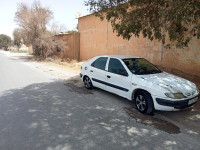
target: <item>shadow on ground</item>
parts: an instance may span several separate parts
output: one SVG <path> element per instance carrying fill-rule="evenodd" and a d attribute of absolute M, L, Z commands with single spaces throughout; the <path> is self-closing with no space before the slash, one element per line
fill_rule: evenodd
<path fill-rule="evenodd" d="M 51 150 L 92 149 L 90 150 L 99 149 L 146 149 L 198 149 L 200 146 L 195 139 L 191 140 L 190 137 L 186 137 L 181 134 L 173 135 L 167 133 L 156 129 L 154 127 L 147 124 L 142 124 L 137 122 L 128 115 L 123 109 L 131 106 L 131 102 L 122 98 L 98 89 L 90 91 L 85 90 L 82 86 L 72 81 L 58 81 L 54 82 L 39 84 L 34 84 L 23 88 L 6 91 L 0 98 L 0 150 Z M 186 139 L 189 143 L 185 143 Z"/>
<path fill-rule="evenodd" d="M 133 103 L 134 102 L 129 102 L 129 107 L 125 107 L 124 109 L 127 114 L 137 122 L 143 124 L 147 125 L 152 126 L 157 129 L 164 131 L 170 134 L 177 134 L 181 133 L 180 127 L 181 128 L 192 135 L 192 133 L 198 135 L 200 134 L 200 129 L 197 127 L 200 123 L 200 115 L 199 117 L 200 111 L 200 99 L 193 107 L 183 110 L 172 112 L 154 111 L 156 112 L 152 115 L 143 115 L 137 111 Z M 69 83 L 65 84 L 72 89 L 71 90 L 71 91 L 75 91 L 79 93 L 86 93 L 90 94 L 93 92 L 86 90 L 86 89 L 82 87 L 82 83 L 78 77 L 76 77 L 68 81 Z M 104 94 L 110 94 L 110 96 L 119 97 L 115 95 L 114 94 L 108 93 L 99 89 L 97 90 L 100 91 Z M 192 122 L 195 121 L 196 123 Z M 125 98 L 124 101 L 126 101 Z M 196 118 L 196 120 L 193 119 Z M 186 126 L 187 128 L 184 127 Z"/>

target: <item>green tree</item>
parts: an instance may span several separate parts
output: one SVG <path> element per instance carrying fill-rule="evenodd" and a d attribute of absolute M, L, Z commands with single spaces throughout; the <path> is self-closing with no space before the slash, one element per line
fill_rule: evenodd
<path fill-rule="evenodd" d="M 70 30 L 65 33 L 67 33 L 71 34 L 74 33 L 78 33 L 78 31 L 76 30 Z"/>
<path fill-rule="evenodd" d="M 21 46 L 23 38 L 22 35 L 22 30 L 18 28 L 16 28 L 15 30 L 14 28 L 13 35 L 14 39 L 13 44 L 18 46 L 18 48 Z"/>
<path fill-rule="evenodd" d="M 7 49 L 11 44 L 11 38 L 9 36 L 2 34 L 0 34 L 0 49 L 4 49 L 7 50 Z"/>
<path fill-rule="evenodd" d="M 156 39 L 160 41 L 166 46 L 170 46 L 174 45 L 178 48 L 187 47 L 190 41 L 194 37 L 200 39 L 200 0 L 89 0 L 85 2 L 86 6 L 89 6 L 89 10 L 94 13 L 102 19 L 106 18 L 107 20 L 111 22 L 114 31 L 117 31 L 118 35 L 126 39 L 130 39 L 133 35 L 137 37 L 141 35 L 146 38 L 152 40 Z"/>

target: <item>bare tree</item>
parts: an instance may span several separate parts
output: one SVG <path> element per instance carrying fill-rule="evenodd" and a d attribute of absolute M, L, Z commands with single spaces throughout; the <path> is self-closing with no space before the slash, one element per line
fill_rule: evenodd
<path fill-rule="evenodd" d="M 59 23 L 54 21 L 53 23 L 52 21 L 52 24 L 50 26 L 52 34 L 58 34 L 63 32 L 64 33 L 68 31 L 67 27 L 63 24 L 59 24 Z"/>
<path fill-rule="evenodd" d="M 19 3 L 18 6 L 17 11 L 15 14 L 15 20 L 16 22 L 19 26 L 21 30 L 22 36 L 25 44 L 28 45 L 32 45 L 33 49 L 33 53 L 38 56 L 41 56 L 45 58 L 54 54 L 55 48 L 59 46 L 60 44 L 53 39 L 53 36 L 51 32 L 47 30 L 47 25 L 49 25 L 53 18 L 53 12 L 48 8 L 42 7 L 39 1 L 34 1 L 31 6 L 26 5 L 28 4 L 23 3 Z"/>

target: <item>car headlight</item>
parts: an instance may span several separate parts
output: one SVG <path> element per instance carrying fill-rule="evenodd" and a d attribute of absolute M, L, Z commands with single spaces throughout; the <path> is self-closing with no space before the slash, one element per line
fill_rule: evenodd
<path fill-rule="evenodd" d="M 165 93 L 166 96 L 173 99 L 178 99 L 187 98 L 182 94 L 184 93 Z"/>

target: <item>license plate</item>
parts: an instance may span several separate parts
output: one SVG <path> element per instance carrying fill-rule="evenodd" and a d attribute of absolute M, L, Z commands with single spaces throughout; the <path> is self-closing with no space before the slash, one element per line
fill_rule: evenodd
<path fill-rule="evenodd" d="M 198 99 L 198 97 L 195 98 L 188 101 L 188 105 L 195 103 Z"/>

